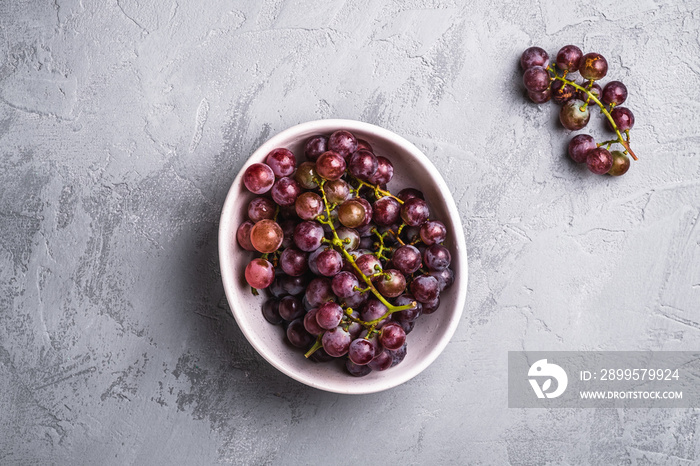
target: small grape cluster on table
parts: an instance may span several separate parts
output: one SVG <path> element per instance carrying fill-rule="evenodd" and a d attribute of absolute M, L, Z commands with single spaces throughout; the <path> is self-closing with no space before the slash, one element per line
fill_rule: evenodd
<path fill-rule="evenodd" d="M 590 102 L 595 103 L 607 120 L 607 128 L 616 134 L 616 138 L 598 143 L 591 135 L 581 134 L 571 139 L 568 148 L 568 154 L 576 163 L 586 163 L 589 170 L 594 173 L 618 176 L 625 174 L 631 165 L 627 154 L 638 160 L 630 146 L 630 131 L 636 121 L 630 109 L 620 105 L 626 101 L 628 94 L 626 86 L 621 81 L 610 81 L 603 88 L 596 82 L 606 76 L 608 71 L 608 61 L 599 53 L 583 54 L 579 47 L 572 45 L 567 45 L 559 50 L 554 63 L 550 63 L 549 56 L 545 50 L 539 47 L 530 47 L 523 52 L 520 62 L 524 72 L 523 82 L 531 100 L 539 104 L 552 100 L 562 106 L 559 113 L 561 125 L 570 130 L 577 131 L 585 127 L 590 119 Z M 578 72 L 584 82 L 576 82 L 570 74 Z M 622 145 L 622 150 L 610 150 L 614 144 Z"/>
<path fill-rule="evenodd" d="M 254 293 L 266 288 L 270 296 L 262 306 L 263 317 L 272 324 L 284 326 L 286 338 L 293 346 L 303 349 L 307 358 L 320 363 L 344 357 L 346 371 L 355 376 L 364 376 L 373 371 L 383 371 L 401 362 L 407 353 L 406 335 L 410 333 L 421 315 L 434 313 L 440 306 L 440 293 L 454 283 L 450 252 L 443 244 L 448 235 L 444 223 L 430 218 L 430 208 L 421 191 L 407 187 L 394 195 L 386 188 L 394 173 L 393 163 L 387 158 L 377 154 L 369 143 L 342 129 L 329 134 L 311 136 L 304 145 L 304 161 L 297 166 L 297 157 L 287 148 L 276 148 L 267 155 L 264 163 L 251 164 L 244 173 L 243 182 L 248 191 L 258 195 L 248 205 L 248 218 L 237 229 L 237 241 L 245 250 L 260 252 L 245 268 L 245 278 Z"/>

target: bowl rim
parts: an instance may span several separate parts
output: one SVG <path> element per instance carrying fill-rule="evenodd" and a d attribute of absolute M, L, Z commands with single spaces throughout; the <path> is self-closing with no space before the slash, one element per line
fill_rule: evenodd
<path fill-rule="evenodd" d="M 272 358 L 259 342 L 254 331 L 244 325 L 238 315 L 236 305 L 230 305 L 230 310 L 239 328 L 253 348 L 271 365 L 289 377 L 313 388 L 340 394 L 368 394 L 390 389 L 406 382 L 424 371 L 443 351 L 453 336 L 464 312 L 468 280 L 468 261 L 465 237 L 460 215 L 449 188 L 437 169 L 426 155 L 412 143 L 403 137 L 391 131 L 373 124 L 351 119 L 324 119 L 300 123 L 278 133 L 260 145 L 248 158 L 234 179 L 227 193 L 221 212 L 218 236 L 218 249 L 220 269 L 226 298 L 229 303 L 235 302 L 237 285 L 231 251 L 235 242 L 224 239 L 234 237 L 238 226 L 233 224 L 235 210 L 240 208 L 235 203 L 245 170 L 251 165 L 262 159 L 261 152 L 265 155 L 295 134 L 311 131 L 321 134 L 329 134 L 335 130 L 342 129 L 370 134 L 374 137 L 387 140 L 409 153 L 418 161 L 436 185 L 439 191 L 450 195 L 441 197 L 449 216 L 449 221 L 454 231 L 454 249 L 458 252 L 460 263 L 460 272 L 453 285 L 457 287 L 455 307 L 443 336 L 410 370 L 404 372 L 398 377 L 387 377 L 382 383 L 362 384 L 363 378 L 348 377 L 348 384 L 342 388 L 307 377 Z"/>

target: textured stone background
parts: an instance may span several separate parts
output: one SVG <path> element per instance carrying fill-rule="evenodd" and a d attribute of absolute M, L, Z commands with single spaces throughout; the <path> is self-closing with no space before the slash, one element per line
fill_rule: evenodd
<path fill-rule="evenodd" d="M 342 463 L 685 464 L 700 463 L 698 410 L 516 410 L 507 408 L 507 350 L 697 350 L 700 346 L 700 135 L 700 6 L 697 1 L 541 2 L 359 1 L 154 1 L 1 0 L 0 19 L 0 464 L 321 464 Z M 218 271 L 217 220 L 227 189 L 246 157 L 266 138 L 299 122 L 330 117 L 360 119 L 391 129 L 421 147 L 444 175 L 460 208 L 470 255 L 468 306 L 455 336 L 441 357 L 420 376 L 394 390 L 367 396 L 342 396 L 309 389 L 279 373 L 253 351 L 228 313 Z M 538 107 L 524 100 L 517 60 L 525 47 L 538 44 L 553 53 L 568 42 L 608 56 L 611 77 L 622 79 L 632 91 L 628 103 L 638 117 L 632 140 L 640 159 L 623 179 L 595 176 L 564 158 L 569 133 L 558 125 L 554 103 Z M 593 115 L 592 133 L 604 136 L 600 117 Z"/>

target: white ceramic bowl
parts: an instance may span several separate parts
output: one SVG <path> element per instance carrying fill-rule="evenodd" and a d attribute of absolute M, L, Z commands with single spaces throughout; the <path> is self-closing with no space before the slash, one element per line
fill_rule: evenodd
<path fill-rule="evenodd" d="M 219 252 L 222 277 L 227 299 L 237 323 L 252 346 L 271 364 L 285 374 L 309 386 L 332 392 L 348 394 L 365 394 L 392 388 L 416 376 L 431 364 L 443 350 L 455 331 L 465 304 L 468 274 L 466 249 L 460 216 L 447 186 L 440 174 L 424 154 L 410 142 L 392 132 L 368 123 L 351 120 L 320 120 L 300 124 L 275 135 L 256 150 L 242 168 L 229 190 L 222 212 L 219 231 Z M 387 187 L 394 193 L 405 187 L 415 187 L 424 193 L 431 209 L 431 218 L 441 220 L 447 227 L 448 235 L 445 245 L 451 251 L 455 282 L 451 287 L 441 293 L 441 303 L 437 312 L 419 318 L 413 331 L 407 336 L 408 351 L 403 363 L 382 372 L 373 372 L 364 377 L 357 378 L 347 374 L 338 362 L 315 363 L 303 357 L 303 352 L 286 343 L 282 326 L 273 326 L 264 319 L 261 310 L 265 295 L 253 296 L 244 278 L 244 268 L 255 254 L 241 248 L 236 241 L 236 229 L 247 217 L 247 204 L 254 196 L 245 189 L 241 178 L 245 170 L 252 163 L 262 162 L 271 150 L 278 147 L 288 148 L 299 157 L 303 155 L 303 145 L 310 136 L 318 134 L 329 134 L 338 129 L 345 129 L 370 143 L 377 155 L 385 155 L 394 164 L 394 177 Z"/>

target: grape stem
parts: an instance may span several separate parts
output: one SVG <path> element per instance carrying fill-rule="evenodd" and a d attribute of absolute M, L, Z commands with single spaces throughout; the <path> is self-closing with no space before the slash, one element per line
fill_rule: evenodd
<path fill-rule="evenodd" d="M 586 106 L 591 100 L 599 106 L 601 111 L 606 117 L 617 135 L 618 139 L 612 142 L 621 144 L 632 157 L 635 161 L 639 159 L 632 150 L 629 143 L 629 131 L 624 131 L 627 137 L 625 140 L 613 119 L 610 113 L 602 102 L 590 91 L 593 82 L 592 80 L 586 88 L 563 76 L 559 76 L 553 65 L 547 68 L 553 74 L 552 79 L 561 81 L 565 84 L 568 84 L 587 95 Z M 598 144 L 598 146 L 605 145 L 606 143 Z"/>

